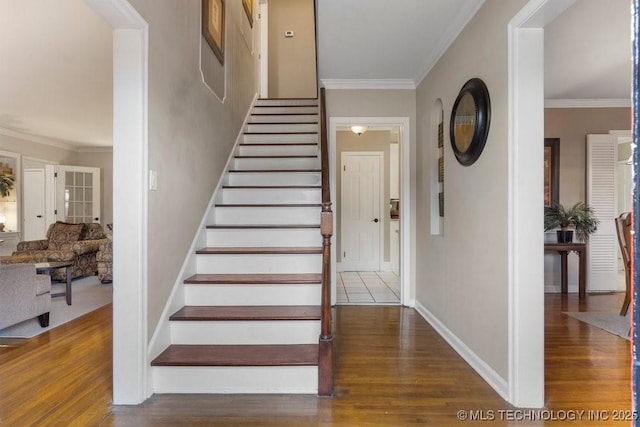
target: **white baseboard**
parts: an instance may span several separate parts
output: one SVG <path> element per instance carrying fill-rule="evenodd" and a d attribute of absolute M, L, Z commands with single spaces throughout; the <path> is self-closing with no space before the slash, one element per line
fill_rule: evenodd
<path fill-rule="evenodd" d="M 508 382 L 504 379 L 487 364 L 443 324 L 425 307 L 419 301 L 415 301 L 415 309 L 445 340 L 505 401 L 508 401 L 509 395 L 509 387 Z"/>

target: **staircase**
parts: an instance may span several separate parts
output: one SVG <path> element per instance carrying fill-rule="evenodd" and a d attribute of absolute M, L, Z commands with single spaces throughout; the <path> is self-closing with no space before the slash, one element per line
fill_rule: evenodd
<path fill-rule="evenodd" d="M 322 196 L 318 133 L 319 121 L 318 101 L 314 99 L 287 100 L 263 99 L 257 101 L 210 214 L 206 234 L 206 246 L 196 251 L 197 273 L 183 281 L 185 306 L 170 317 L 171 344 L 152 362 L 154 390 L 159 393 L 318 393 L 319 337 L 321 333 L 321 298 L 323 239 L 320 228 Z"/>

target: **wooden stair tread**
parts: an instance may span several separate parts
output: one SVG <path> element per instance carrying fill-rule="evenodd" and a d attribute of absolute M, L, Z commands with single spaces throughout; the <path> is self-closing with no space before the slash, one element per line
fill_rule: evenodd
<path fill-rule="evenodd" d="M 319 173 L 322 171 L 319 169 L 262 169 L 258 169 L 250 170 L 229 170 L 228 173 L 284 173 L 282 172 L 292 173 L 290 172 L 298 173 L 302 172 L 307 173 L 311 172 L 312 173 Z"/>
<path fill-rule="evenodd" d="M 298 115 L 317 115 L 317 113 L 294 112 L 270 112 L 272 113 L 266 112 L 254 112 L 253 111 L 252 116 L 275 116 Z M 281 106 L 258 106 L 261 107 L 271 108 L 274 107 L 283 107 Z M 318 107 L 317 106 L 311 105 L 305 105 L 304 108 L 314 107 Z M 249 123 L 252 124 L 256 124 L 254 123 Z"/>
<path fill-rule="evenodd" d="M 266 185 L 262 186 L 256 185 L 224 185 L 223 188 L 226 189 L 320 189 L 323 187 L 316 185 Z"/>
<path fill-rule="evenodd" d="M 292 159 L 313 158 L 317 158 L 317 155 L 236 155 L 235 158 L 238 159 L 257 159 L 255 158 L 262 159 L 281 159 L 279 158 L 288 159 Z"/>
<path fill-rule="evenodd" d="M 320 306 L 185 306 L 170 317 L 171 321 L 203 321 L 248 320 L 320 320 L 321 316 Z"/>
<path fill-rule="evenodd" d="M 187 284 L 278 284 L 317 284 L 321 283 L 322 275 L 313 273 L 269 274 L 259 274 L 195 274 L 184 281 Z"/>
<path fill-rule="evenodd" d="M 244 225 L 232 224 L 228 225 L 222 224 L 214 224 L 212 225 L 207 225 L 206 228 L 209 229 L 299 229 L 316 228 L 320 228 L 320 224 L 254 224 Z"/>
<path fill-rule="evenodd" d="M 265 208 L 270 207 L 321 207 L 323 204 L 215 204 L 216 207 L 261 207 Z"/>
<path fill-rule="evenodd" d="M 257 125 L 313 125 L 318 124 L 318 121 L 314 121 L 308 122 L 309 121 L 305 122 L 266 122 L 256 123 L 250 122 L 246 124 L 250 126 Z M 281 115 L 285 115 L 287 114 L 283 114 Z"/>
<path fill-rule="evenodd" d="M 281 132 L 244 132 L 244 135 L 296 135 L 317 134 L 319 133 L 316 131 L 283 131 Z"/>
<path fill-rule="evenodd" d="M 276 146 L 281 146 L 279 147 L 286 146 L 316 146 L 319 144 L 315 143 L 240 143 L 239 146 L 261 147 Z"/>
<path fill-rule="evenodd" d="M 196 253 L 205 255 L 210 254 L 214 255 L 217 254 L 290 254 L 322 254 L 322 246 L 318 247 L 208 247 L 197 250 Z"/>
<path fill-rule="evenodd" d="M 297 345 L 171 345 L 155 359 L 151 362 L 151 366 L 314 366 L 318 364 L 318 346 L 314 344 L 299 344 Z"/>

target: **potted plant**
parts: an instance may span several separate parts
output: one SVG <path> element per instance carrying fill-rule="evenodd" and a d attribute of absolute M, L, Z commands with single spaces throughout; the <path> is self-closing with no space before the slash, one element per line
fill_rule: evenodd
<path fill-rule="evenodd" d="M 1 172 L 0 173 L 0 197 L 6 197 L 11 193 L 9 192 L 13 189 L 14 183 L 14 178 L 10 175 L 5 174 Z"/>
<path fill-rule="evenodd" d="M 591 207 L 582 202 L 578 202 L 568 210 L 561 204 L 555 204 L 545 212 L 544 219 L 544 227 L 545 231 L 560 228 L 557 232 L 558 243 L 570 243 L 573 239 L 573 230 L 569 230 L 570 226 L 574 229 L 577 237 L 580 241 L 586 242 L 592 233 L 596 232 L 599 221 L 596 217 Z"/>

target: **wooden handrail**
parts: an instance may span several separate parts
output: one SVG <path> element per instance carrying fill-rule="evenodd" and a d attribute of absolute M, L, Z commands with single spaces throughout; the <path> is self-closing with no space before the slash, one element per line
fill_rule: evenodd
<path fill-rule="evenodd" d="M 322 273 L 321 300 L 321 333 L 319 339 L 319 363 L 318 368 L 319 374 L 318 394 L 322 396 L 332 395 L 333 391 L 332 350 L 333 337 L 331 327 L 331 238 L 333 234 L 333 213 L 331 207 L 329 167 L 329 158 L 327 136 L 325 88 L 320 88 L 319 104 L 320 116 L 319 130 L 320 144 L 322 195 L 321 228 L 321 233 L 323 240 Z"/>

